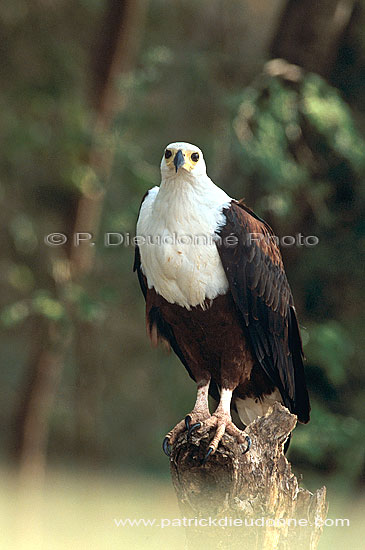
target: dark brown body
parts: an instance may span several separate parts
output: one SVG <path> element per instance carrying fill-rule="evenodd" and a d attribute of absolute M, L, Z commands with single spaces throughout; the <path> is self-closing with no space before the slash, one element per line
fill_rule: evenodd
<path fill-rule="evenodd" d="M 136 247 L 134 268 L 138 275 L 140 285 L 146 300 L 146 313 L 147 331 L 154 346 L 163 341 L 172 348 L 198 385 L 211 379 L 210 394 L 219 401 L 219 388 L 233 389 L 233 398 L 263 398 L 277 389 L 283 403 L 304 423 L 309 421 L 310 407 L 304 372 L 302 344 L 293 299 L 285 273 L 280 252 L 270 227 L 241 202 L 232 201 L 230 206 L 223 210 L 226 221 L 217 234 L 222 240 L 216 245 L 229 285 L 227 294 L 218 296 L 203 307 L 186 308 L 168 302 L 148 286 L 142 269 L 139 249 Z M 236 244 L 232 247 L 226 239 L 232 235 L 236 237 Z"/>
<path fill-rule="evenodd" d="M 177 345 L 190 367 L 190 374 L 196 382 L 212 377 L 213 387 L 224 388 L 235 390 L 233 396 L 243 398 L 248 397 L 261 398 L 272 393 L 275 388 L 258 363 L 254 361 L 245 327 L 240 314 L 235 305 L 231 293 L 219 296 L 213 300 L 207 301 L 205 309 L 199 306 L 188 310 L 176 304 L 171 304 L 152 289 L 147 291 L 147 300 L 146 304 L 148 320 L 147 328 L 152 341 L 156 333 L 154 327 L 155 320 L 154 312 L 158 311 L 162 318 L 169 324 L 173 331 Z"/>

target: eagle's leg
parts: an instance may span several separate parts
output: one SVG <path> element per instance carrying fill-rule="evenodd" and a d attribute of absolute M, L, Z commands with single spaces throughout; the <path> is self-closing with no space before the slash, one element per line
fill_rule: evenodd
<path fill-rule="evenodd" d="M 196 429 L 200 428 L 203 422 L 210 418 L 210 414 L 208 402 L 208 397 L 210 380 L 205 380 L 198 381 L 196 402 L 192 411 L 167 434 L 163 441 L 163 449 L 166 455 L 170 457 L 170 451 L 169 447 L 175 442 L 179 434 L 186 430 L 188 430 L 189 435 Z"/>
<path fill-rule="evenodd" d="M 205 463 L 211 454 L 215 452 L 225 432 L 237 439 L 240 444 L 245 444 L 244 454 L 250 449 L 251 441 L 247 435 L 233 424 L 230 411 L 230 405 L 233 391 L 222 387 L 219 405 L 211 417 L 204 422 L 204 428 L 216 427 L 215 435 L 209 445 L 208 450 L 202 463 Z"/>

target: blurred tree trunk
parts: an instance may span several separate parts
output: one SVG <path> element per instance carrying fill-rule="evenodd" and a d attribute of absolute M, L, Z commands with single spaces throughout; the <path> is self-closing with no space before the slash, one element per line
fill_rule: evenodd
<path fill-rule="evenodd" d="M 57 387 L 61 371 L 62 361 L 69 343 L 69 333 L 60 329 L 56 324 L 42 317 L 36 317 L 33 322 L 32 339 L 32 347 L 28 366 L 25 373 L 26 377 L 21 394 L 21 398 L 15 421 L 15 454 L 24 470 L 24 475 L 30 473 L 37 478 L 41 478 L 45 465 L 45 452 L 48 436 L 49 416 Z"/>
<path fill-rule="evenodd" d="M 70 329 L 66 330 L 47 319 L 34 318 L 34 335 L 33 346 L 25 374 L 25 378 L 20 394 L 20 402 L 15 416 L 14 439 L 14 451 L 22 475 L 26 478 L 33 476 L 41 481 L 45 466 L 48 432 L 49 418 L 66 354 L 70 341 Z M 115 112 L 123 107 L 124 98 L 119 95 L 115 86 L 117 77 L 122 73 L 131 70 L 134 64 L 139 44 L 146 4 L 146 0 L 108 0 L 106 8 L 106 12 L 99 39 L 92 52 L 91 89 L 89 100 L 95 112 L 95 131 L 94 142 L 89 155 L 90 172 L 96 174 L 100 180 L 105 181 L 109 174 L 113 151 L 100 148 L 100 136 L 104 136 L 110 127 Z M 70 235 L 76 232 L 89 232 L 95 235 L 98 229 L 104 191 L 99 189 L 80 196 L 75 209 L 76 215 L 64 232 Z M 86 244 L 85 246 L 70 247 L 66 261 L 68 265 L 64 271 L 69 274 L 54 283 L 57 288 L 71 281 L 82 281 L 92 268 L 94 248 Z M 93 336 L 90 324 L 79 327 L 77 337 L 84 339 L 80 349 L 87 349 L 87 341 Z M 90 353 L 78 358 L 90 362 Z"/>
<path fill-rule="evenodd" d="M 299 65 L 308 71 L 315 72 L 323 76 L 328 77 L 336 60 L 341 40 L 351 17 L 356 0 L 289 0 L 282 14 L 276 34 L 271 47 L 271 56 L 282 58 L 292 63 Z"/>

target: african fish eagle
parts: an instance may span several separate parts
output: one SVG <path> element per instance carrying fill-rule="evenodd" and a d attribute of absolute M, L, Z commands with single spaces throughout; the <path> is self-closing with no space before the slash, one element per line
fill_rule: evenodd
<path fill-rule="evenodd" d="M 161 163 L 161 184 L 149 190 L 143 198 L 137 223 L 137 242 L 134 265 L 146 303 L 146 318 L 147 332 L 153 345 L 163 341 L 173 349 L 197 385 L 197 398 L 193 410 L 166 435 L 163 446 L 166 454 L 181 431 L 215 427 L 215 433 L 205 458 L 215 452 L 224 433 L 232 434 L 248 450 L 250 442 L 246 434 L 232 422 L 231 409 L 235 410 L 244 426 L 266 413 L 276 400 L 283 404 L 303 423 L 309 422 L 310 405 L 304 374 L 302 345 L 295 308 L 277 242 L 271 228 L 242 202 L 232 199 L 208 177 L 202 152 L 198 147 L 184 142 L 176 142 L 166 146 Z M 209 411 L 208 393 L 220 402 L 213 415 Z"/>

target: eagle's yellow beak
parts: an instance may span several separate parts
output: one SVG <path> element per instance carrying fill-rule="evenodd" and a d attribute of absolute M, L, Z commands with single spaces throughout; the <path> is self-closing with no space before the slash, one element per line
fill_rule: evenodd
<path fill-rule="evenodd" d="M 191 158 L 191 153 L 193 152 L 180 149 L 178 149 L 175 153 L 173 160 L 173 164 L 175 168 L 176 173 L 178 172 L 179 168 L 183 167 L 186 171 L 190 172 L 192 171 L 196 164 Z"/>
<path fill-rule="evenodd" d="M 185 162 L 185 156 L 182 150 L 180 148 L 176 153 L 174 159 L 174 164 L 176 172 L 177 174 L 178 169 L 183 166 L 184 166 Z"/>
<path fill-rule="evenodd" d="M 166 165 L 169 169 L 174 170 L 177 174 L 179 168 L 183 168 L 186 172 L 192 172 L 199 160 L 200 156 L 198 151 L 190 149 L 191 148 L 186 149 L 175 147 L 176 148 L 169 146 L 165 151 L 164 157 L 164 161 Z"/>

